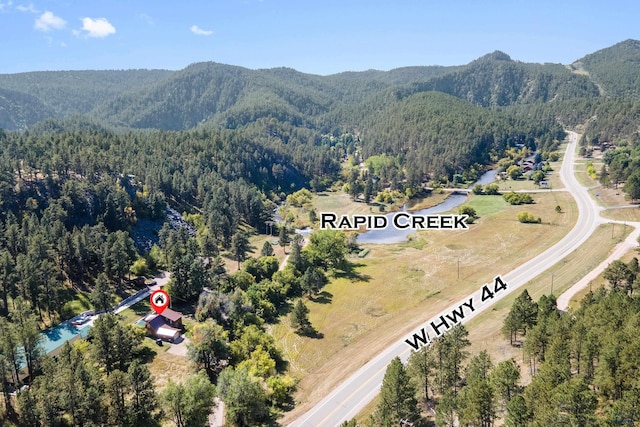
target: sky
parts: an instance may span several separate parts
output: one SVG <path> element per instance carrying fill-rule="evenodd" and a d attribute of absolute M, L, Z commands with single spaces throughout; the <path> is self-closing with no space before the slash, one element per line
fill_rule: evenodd
<path fill-rule="evenodd" d="M 640 39 L 640 2 L 635 0 L 584 0 L 580 1 L 546 0 L 394 0 L 220 0 L 171 2 L 162 0 L 0 0 L 0 73 L 52 70 L 111 69 L 181 69 L 195 62 L 211 61 L 251 68 L 289 67 L 307 73 L 326 75 L 345 71 L 384 70 L 413 65 L 462 65 L 492 51 L 501 50 L 516 60 L 531 62 L 571 63 L 585 55 L 627 39 Z"/>

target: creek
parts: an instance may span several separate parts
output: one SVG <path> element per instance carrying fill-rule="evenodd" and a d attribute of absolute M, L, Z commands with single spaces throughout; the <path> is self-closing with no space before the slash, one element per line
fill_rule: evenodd
<path fill-rule="evenodd" d="M 357 240 L 358 243 L 380 244 L 385 244 L 400 243 L 406 240 L 408 236 L 417 230 L 411 229 L 399 230 L 394 227 L 392 219 L 396 212 L 391 212 L 386 215 L 388 219 L 388 226 L 383 229 L 367 231 L 358 235 Z M 441 203 L 432 207 L 416 211 L 412 211 L 412 214 L 419 215 L 436 214 L 446 212 L 463 204 L 467 200 L 468 194 L 453 193 Z M 494 181 L 496 174 L 496 170 L 490 170 L 482 175 L 475 184 L 485 185 Z M 408 208 L 406 204 L 401 211 L 407 211 Z M 471 185 L 468 190 L 472 189 Z"/>

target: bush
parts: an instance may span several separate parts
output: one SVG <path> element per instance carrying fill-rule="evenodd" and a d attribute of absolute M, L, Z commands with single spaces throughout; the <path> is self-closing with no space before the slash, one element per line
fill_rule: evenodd
<path fill-rule="evenodd" d="M 508 175 L 512 180 L 516 180 L 522 177 L 523 173 L 521 167 L 516 165 L 513 165 L 506 169 L 507 176 Z"/>
<path fill-rule="evenodd" d="M 541 223 L 541 218 L 539 217 L 536 219 L 531 213 L 524 211 L 518 214 L 517 218 L 519 222 L 524 223 Z"/>
<path fill-rule="evenodd" d="M 554 162 L 559 160 L 560 154 L 557 152 L 551 152 L 550 154 L 549 152 L 548 160 Z"/>
<path fill-rule="evenodd" d="M 144 258 L 138 258 L 131 267 L 130 269 L 132 273 L 136 276 L 145 276 L 149 274 L 149 270 L 146 259 Z"/>
<path fill-rule="evenodd" d="M 516 193 L 512 191 L 512 192 L 503 195 L 504 200 L 513 205 L 529 204 L 533 204 L 534 202 L 532 198 L 529 194 L 523 193 Z"/>
<path fill-rule="evenodd" d="M 544 180 L 545 178 L 545 173 L 541 170 L 537 170 L 532 174 L 532 178 L 534 182 L 536 185 L 540 185 L 540 182 Z"/>
<path fill-rule="evenodd" d="M 459 207 L 458 212 L 459 215 L 467 215 L 468 217 L 466 221 L 468 224 L 472 224 L 478 217 L 476 210 L 472 207 L 467 205 L 463 205 Z"/>
<path fill-rule="evenodd" d="M 304 188 L 291 194 L 286 198 L 287 203 L 292 206 L 297 207 L 301 207 L 307 204 L 311 203 L 313 195 L 308 189 Z"/>
<path fill-rule="evenodd" d="M 475 184 L 472 191 L 473 191 L 473 193 L 477 195 L 481 195 L 484 194 L 483 186 L 480 184 Z"/>
<path fill-rule="evenodd" d="M 498 195 L 499 193 L 499 185 L 495 183 L 489 183 L 491 184 L 487 184 L 484 188 L 484 193 L 488 195 Z"/>

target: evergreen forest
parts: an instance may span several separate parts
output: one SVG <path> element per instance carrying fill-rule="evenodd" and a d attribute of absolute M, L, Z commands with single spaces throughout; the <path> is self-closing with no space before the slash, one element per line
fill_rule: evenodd
<path fill-rule="evenodd" d="M 0 75 L 0 377 L 1 387 L 0 424 L 26 426 L 152 426 L 156 425 L 199 426 L 206 422 L 214 395 L 225 401 L 228 424 L 239 426 L 276 425 L 281 414 L 292 408 L 296 381 L 268 329 L 288 314 L 297 334 L 319 339 L 323 336 L 309 321 L 304 299 L 319 298 L 331 274 L 356 275 L 346 253 L 359 250 L 352 237 L 338 231 L 320 230 L 303 242 L 286 219 L 274 225 L 277 206 L 328 189 L 342 189 L 367 203 L 379 193 L 396 192 L 411 198 L 433 188 L 473 182 L 489 168 L 511 166 L 534 152 L 544 161 L 553 157 L 568 128 L 581 130 L 583 154 L 610 143 L 599 177 L 603 185 L 620 187 L 632 200 L 640 200 L 640 68 L 640 41 L 627 40 L 567 64 L 525 64 L 497 51 L 461 66 L 417 66 L 385 71 L 346 72 L 322 77 L 286 68 L 255 70 L 210 62 L 192 64 L 182 70 L 54 71 Z M 612 282 L 611 289 L 590 294 L 573 316 L 559 316 L 552 296 L 534 302 L 522 295 L 505 325 L 505 341 L 522 341 L 533 380 L 525 387 L 520 384 L 518 367 L 514 360 L 495 363 L 484 353 L 468 359 L 466 329 L 458 327 L 412 357 L 406 366 L 396 359 L 389 367 L 372 425 L 389 425 L 397 418 L 419 423 L 419 405 L 436 407 L 435 425 L 493 426 L 499 412 L 508 426 L 615 425 L 640 417 L 637 349 L 634 331 L 637 326 L 636 263 Z M 168 293 L 190 315 L 188 356 L 191 372 L 183 381 L 166 380 L 160 386 L 147 366 L 157 349 L 144 338 L 145 330 L 112 313 L 121 302 L 139 291 L 132 278 L 169 271 Z M 63 345 L 54 356 L 46 353 L 42 332 L 88 311 L 99 313 L 85 340 Z M 267 239 L 258 256 L 248 239 L 259 234 Z M 287 265 L 281 269 L 273 250 L 289 255 Z"/>

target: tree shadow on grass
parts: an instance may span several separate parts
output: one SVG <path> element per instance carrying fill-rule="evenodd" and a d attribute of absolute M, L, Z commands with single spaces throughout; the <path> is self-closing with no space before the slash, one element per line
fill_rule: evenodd
<path fill-rule="evenodd" d="M 311 302 L 312 301 L 316 303 L 323 304 L 330 304 L 332 301 L 333 294 L 330 294 L 332 293 L 325 291 L 323 291 L 318 294 L 309 298 Z"/>
<path fill-rule="evenodd" d="M 320 332 L 317 331 L 312 325 L 308 325 L 308 326 L 296 330 L 296 334 L 306 337 L 314 339 L 320 339 L 324 338 L 324 334 Z"/>
<path fill-rule="evenodd" d="M 139 316 L 143 316 L 150 313 L 151 311 L 151 307 L 149 302 L 147 298 L 138 303 L 134 304 L 133 305 L 129 307 L 135 314 Z"/>
<path fill-rule="evenodd" d="M 137 357 L 142 363 L 147 364 L 153 361 L 153 360 L 157 355 L 157 351 L 149 346 L 145 345 L 143 346 L 142 346 L 137 355 Z"/>
<path fill-rule="evenodd" d="M 348 279 L 353 282 L 370 282 L 371 276 L 356 271 L 357 268 L 365 265 L 361 263 L 355 263 L 346 261 L 340 270 L 334 270 L 333 275 L 336 279 L 343 278 Z"/>
<path fill-rule="evenodd" d="M 293 305 L 291 301 L 286 301 L 284 302 L 283 302 L 277 307 L 278 317 L 274 322 L 267 322 L 270 323 L 279 323 L 279 318 L 288 314 L 293 309 Z"/>

